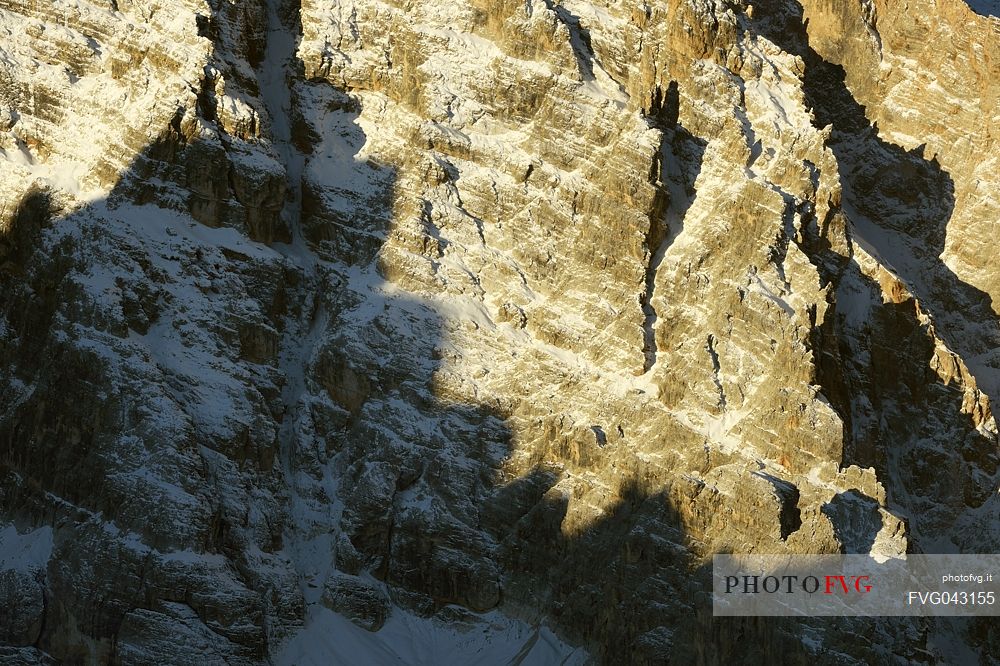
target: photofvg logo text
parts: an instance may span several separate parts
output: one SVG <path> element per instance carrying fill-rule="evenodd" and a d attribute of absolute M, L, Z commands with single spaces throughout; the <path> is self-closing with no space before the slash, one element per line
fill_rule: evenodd
<path fill-rule="evenodd" d="M 993 574 L 1000 570 L 1000 555 L 910 555 L 904 558 L 877 560 L 868 555 L 718 555 L 713 558 L 713 611 L 715 615 L 766 616 L 770 615 L 859 616 L 1000 615 L 1000 594 Z"/>
<path fill-rule="evenodd" d="M 826 574 L 822 576 L 807 575 L 803 576 L 786 574 L 781 576 L 769 575 L 734 575 L 725 577 L 725 594 L 793 594 L 797 593 L 814 594 L 866 594 L 872 591 L 871 577 L 867 575 Z"/>

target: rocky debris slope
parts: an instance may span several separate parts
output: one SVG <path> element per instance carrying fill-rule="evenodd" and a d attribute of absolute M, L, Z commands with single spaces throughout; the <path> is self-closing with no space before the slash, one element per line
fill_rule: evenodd
<path fill-rule="evenodd" d="M 0 3 L 0 273 L 3 277 L 0 329 L 0 608 L 0 656 L 22 662 L 293 663 L 334 659 L 347 644 L 369 656 L 419 652 L 432 661 L 723 662 L 757 636 L 761 660 L 780 652 L 792 663 L 935 659 L 957 641 L 974 653 L 995 653 L 997 636 L 985 624 L 876 622 L 859 642 L 853 623 L 712 623 L 706 602 L 708 557 L 715 552 L 817 553 L 997 550 L 1000 461 L 990 399 L 1000 394 L 998 271 L 988 245 L 996 215 L 999 21 L 975 14 L 959 0 L 862 2 L 672 0 L 665 3 L 287 0 Z"/>

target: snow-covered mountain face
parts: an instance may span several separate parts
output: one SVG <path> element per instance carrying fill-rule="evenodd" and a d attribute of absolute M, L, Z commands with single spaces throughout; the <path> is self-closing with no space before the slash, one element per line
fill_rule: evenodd
<path fill-rule="evenodd" d="M 996 552 L 1000 547 L 1000 456 L 993 413 L 1000 390 L 1000 265 L 994 260 L 1000 185 L 1000 20 L 976 14 L 961 0 L 587 2 L 332 0 L 0 1 L 0 557 L 0 661 L 7 663 L 624 663 L 720 663 L 757 645 L 754 659 L 867 663 L 1000 653 L 996 631 L 978 623 L 878 621 L 854 622 L 712 622 L 707 601 L 709 557 L 714 552 Z"/>

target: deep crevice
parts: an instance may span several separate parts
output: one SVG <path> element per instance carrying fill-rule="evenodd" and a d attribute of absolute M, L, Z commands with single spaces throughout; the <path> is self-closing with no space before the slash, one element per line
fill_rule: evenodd
<path fill-rule="evenodd" d="M 657 188 L 656 199 L 649 216 L 649 227 L 645 241 L 647 255 L 644 279 L 644 290 L 640 297 L 643 314 L 643 333 L 644 373 L 652 369 L 657 359 L 656 327 L 658 316 L 653 300 L 655 295 L 657 274 L 669 249 L 682 230 L 684 219 L 697 194 L 694 185 L 700 170 L 707 142 L 693 135 L 679 123 L 680 94 L 677 81 L 671 81 L 665 91 L 658 85 L 652 92 L 648 109 L 644 111 L 650 123 L 661 131 L 661 143 L 651 165 L 650 180 Z"/>

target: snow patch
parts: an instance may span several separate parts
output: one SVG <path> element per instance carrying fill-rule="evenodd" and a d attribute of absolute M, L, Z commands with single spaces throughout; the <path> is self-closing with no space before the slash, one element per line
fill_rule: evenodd
<path fill-rule="evenodd" d="M 0 570 L 13 570 L 21 572 L 30 572 L 35 569 L 44 569 L 52 555 L 53 545 L 53 529 L 49 526 L 42 527 L 20 535 L 12 524 L 0 530 Z"/>
<path fill-rule="evenodd" d="M 403 664 L 410 666 L 437 666 L 444 663 L 453 666 L 547 666 L 553 664 L 575 666 L 587 663 L 588 653 L 561 642 L 546 626 L 534 627 L 493 612 L 478 617 L 479 621 L 464 631 L 431 619 L 424 618 L 396 609 L 379 632 L 369 632 L 355 625 L 345 618 L 325 608 L 318 608 L 303 630 L 286 644 L 275 660 L 276 666 L 325 666 L 329 664 L 364 663 L 368 666 L 389 666 Z"/>

